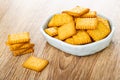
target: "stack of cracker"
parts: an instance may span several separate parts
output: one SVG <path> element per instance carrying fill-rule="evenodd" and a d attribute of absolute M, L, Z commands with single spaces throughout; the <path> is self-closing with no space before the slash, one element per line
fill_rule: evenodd
<path fill-rule="evenodd" d="M 30 43 L 30 37 L 29 32 L 21 32 L 23 33 L 12 34 L 8 35 L 8 39 L 6 43 L 8 45 L 14 56 L 17 56 L 29 53 L 34 52 L 34 48 L 33 50 L 34 44 L 32 43 Z"/>
<path fill-rule="evenodd" d="M 110 28 L 108 20 L 102 17 L 97 15 L 96 11 L 90 11 L 90 9 L 89 8 L 85 8 L 78 6 L 75 7 L 75 8 L 68 10 L 62 11 L 62 13 L 56 14 L 52 17 L 48 23 L 48 28 L 45 29 L 45 32 L 49 35 L 57 39 L 61 40 L 70 44 L 78 45 L 83 44 L 87 44 L 93 42 L 98 41 L 108 36 L 110 32 Z"/>

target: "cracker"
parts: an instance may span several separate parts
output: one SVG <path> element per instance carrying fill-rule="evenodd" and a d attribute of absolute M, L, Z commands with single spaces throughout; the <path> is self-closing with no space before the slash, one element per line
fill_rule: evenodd
<path fill-rule="evenodd" d="M 31 46 L 31 48 L 27 50 L 21 54 L 20 55 L 26 54 L 34 52 L 34 50 Z"/>
<path fill-rule="evenodd" d="M 71 22 L 69 23 L 59 27 L 58 30 L 58 38 L 61 40 L 63 40 L 72 36 L 76 33 L 75 25 L 74 22 Z"/>
<path fill-rule="evenodd" d="M 22 43 L 29 42 L 30 40 L 29 32 L 21 32 L 23 33 L 12 34 L 8 35 L 8 42 L 9 44 L 13 44 Z"/>
<path fill-rule="evenodd" d="M 97 28 L 94 30 L 87 30 L 88 34 L 91 36 L 94 41 L 97 41 L 102 39 L 106 37 L 110 32 L 110 31 L 106 25 L 103 24 L 105 23 L 99 22 Z"/>
<path fill-rule="evenodd" d="M 13 51 L 12 52 L 14 56 L 19 56 L 20 55 L 27 54 L 26 50 L 27 51 L 32 50 L 33 52 L 33 47 L 29 46 L 31 47 L 26 48 Z"/>
<path fill-rule="evenodd" d="M 48 35 L 53 36 L 54 36 L 58 34 L 57 27 L 53 27 L 45 29 L 45 31 Z"/>
<path fill-rule="evenodd" d="M 90 37 L 87 32 L 83 30 L 79 30 L 78 33 L 70 38 L 66 39 L 65 42 L 72 44 L 78 45 L 81 44 L 86 44 L 92 42 L 91 38 Z"/>
<path fill-rule="evenodd" d="M 66 13 L 70 15 L 75 17 L 79 17 L 84 14 L 90 11 L 89 10 L 88 8 L 84 8 L 79 6 L 76 6 L 75 8 L 68 10 L 62 12 L 65 13 Z"/>
<path fill-rule="evenodd" d="M 109 21 L 106 19 L 102 17 L 98 16 L 97 17 L 98 21 L 102 22 L 105 26 L 106 25 L 109 30 L 110 30 L 110 28 Z"/>
<path fill-rule="evenodd" d="M 96 16 L 96 11 L 91 11 L 87 13 L 79 17 L 84 18 L 95 18 Z"/>
<path fill-rule="evenodd" d="M 7 46 L 10 46 L 11 44 L 10 45 L 8 41 L 5 42 Z"/>
<path fill-rule="evenodd" d="M 42 71 L 48 64 L 49 63 L 48 60 L 43 59 L 32 56 L 31 56 L 23 63 L 23 67 L 27 68 L 28 69 L 34 70 L 38 72 Z"/>
<path fill-rule="evenodd" d="M 32 43 L 23 43 L 25 44 L 21 44 L 23 45 L 17 48 L 16 47 L 14 48 L 10 46 L 10 49 L 11 51 L 23 49 L 27 49 L 34 46 L 34 44 Z"/>
<path fill-rule="evenodd" d="M 10 49 L 11 50 L 15 50 L 19 48 L 26 43 L 19 43 L 21 44 L 17 44 L 9 45 Z"/>
<path fill-rule="evenodd" d="M 48 27 L 53 27 L 54 26 L 55 27 L 63 25 L 72 21 L 73 21 L 73 17 L 67 14 L 63 13 L 61 14 L 55 14 L 50 20 L 48 24 Z"/>
<path fill-rule="evenodd" d="M 70 44 L 74 44 L 74 42 L 73 38 L 67 38 L 65 41 L 65 42 Z"/>
<path fill-rule="evenodd" d="M 54 36 L 54 38 L 59 39 L 58 35 L 56 36 Z"/>
<path fill-rule="evenodd" d="M 97 18 L 77 18 L 75 19 L 76 25 L 76 29 L 95 29 L 97 26 L 97 22 L 98 24 Z"/>

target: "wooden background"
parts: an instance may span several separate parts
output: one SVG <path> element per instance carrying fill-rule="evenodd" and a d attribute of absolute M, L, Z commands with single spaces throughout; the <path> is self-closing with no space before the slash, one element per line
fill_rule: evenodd
<path fill-rule="evenodd" d="M 0 0 L 0 80 L 120 80 L 120 36 L 119 38 L 120 30 L 120 0 Z M 82 57 L 73 56 L 63 52 L 49 45 L 41 34 L 39 29 L 42 23 L 48 16 L 48 15 L 56 13 L 56 12 L 75 7 L 77 5 L 78 5 L 91 8 L 93 10 L 97 11 L 98 13 L 110 18 L 112 22 L 116 29 L 115 28 L 115 33 L 111 43 L 109 47 L 98 53 L 90 56 Z M 35 52 L 30 54 L 27 54 L 22 56 L 14 57 L 5 44 L 5 42 L 7 39 L 7 35 L 13 33 L 19 32 L 23 32 L 25 31 L 29 31 L 31 36 L 31 41 L 36 44 L 35 45 Z M 41 72 L 37 72 L 23 68 L 22 63 L 31 55 L 35 55 L 35 56 L 49 60 L 49 65 Z"/>

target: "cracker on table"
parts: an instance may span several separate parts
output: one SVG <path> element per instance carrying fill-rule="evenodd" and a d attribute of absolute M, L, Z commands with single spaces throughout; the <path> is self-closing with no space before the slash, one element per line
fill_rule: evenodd
<path fill-rule="evenodd" d="M 42 71 L 48 64 L 49 63 L 48 60 L 43 59 L 32 56 L 31 56 L 23 63 L 23 67 L 27 68 L 28 69 L 34 70 L 38 72 Z"/>
<path fill-rule="evenodd" d="M 68 10 L 63 11 L 63 13 L 66 13 L 70 15 L 75 17 L 79 17 L 84 14 L 89 12 L 89 9 L 88 8 L 84 8 L 79 6 L 76 6 L 75 8 Z"/>
<path fill-rule="evenodd" d="M 12 34 L 8 35 L 8 42 L 9 44 L 13 44 L 22 43 L 29 42 L 30 40 L 29 32 L 24 32 L 20 33 Z"/>
<path fill-rule="evenodd" d="M 33 48 L 34 47 L 29 46 L 31 47 L 26 48 L 13 51 L 12 52 L 14 56 L 18 56 L 29 53 L 25 51 L 34 51 Z"/>
<path fill-rule="evenodd" d="M 54 26 L 55 27 L 63 25 L 72 21 L 73 21 L 73 17 L 67 14 L 63 13 L 59 14 L 55 14 L 50 20 L 48 24 L 48 27 L 53 27 Z"/>
<path fill-rule="evenodd" d="M 95 29 L 96 28 L 98 23 L 97 18 L 77 18 L 75 19 L 76 25 L 76 29 Z"/>
<path fill-rule="evenodd" d="M 11 50 L 15 50 L 19 48 L 26 43 L 21 43 L 17 44 L 9 45 L 10 49 Z"/>
<path fill-rule="evenodd" d="M 65 24 L 64 25 L 59 27 L 58 30 L 58 37 L 61 41 L 62 40 L 66 39 L 72 36 L 76 33 L 75 25 L 74 22 L 69 22 L 71 23 Z"/>

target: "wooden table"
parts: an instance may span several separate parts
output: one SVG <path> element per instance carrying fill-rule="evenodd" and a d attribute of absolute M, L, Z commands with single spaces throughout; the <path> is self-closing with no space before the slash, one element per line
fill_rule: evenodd
<path fill-rule="evenodd" d="M 91 0 L 60 0 L 0 0 L 0 80 L 120 80 L 120 36 L 119 38 L 120 30 L 120 0 Z M 56 12 L 71 8 L 77 6 L 75 5 L 85 6 L 83 7 L 88 7 L 93 10 L 94 10 L 103 15 L 110 18 L 113 23 L 113 26 L 115 26 L 115 33 L 111 43 L 108 48 L 105 49 L 93 55 L 84 57 L 79 57 L 68 54 L 61 51 L 49 45 L 41 34 L 39 29 L 42 23 L 48 16 L 48 15 L 56 13 Z M 24 55 L 16 57 L 15 58 L 9 50 L 9 48 L 5 45 L 5 41 L 7 40 L 7 35 L 13 33 L 22 32 L 26 32 L 26 31 L 30 32 L 31 37 L 31 41 L 35 44 L 35 49 L 34 53 Z M 35 55 L 35 56 L 49 60 L 49 65 L 41 72 L 37 72 L 23 68 L 22 63 L 31 55 Z"/>

